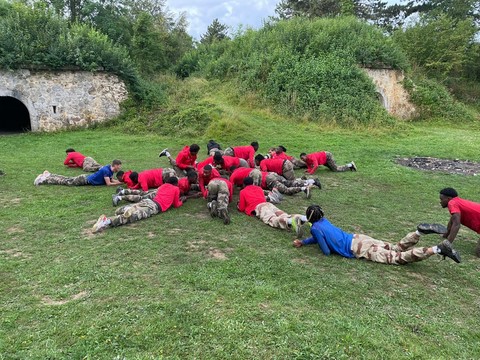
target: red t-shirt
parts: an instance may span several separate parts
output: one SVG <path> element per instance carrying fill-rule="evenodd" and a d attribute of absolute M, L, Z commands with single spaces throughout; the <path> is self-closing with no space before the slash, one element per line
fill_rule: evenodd
<path fill-rule="evenodd" d="M 240 167 L 236 169 L 232 172 L 232 173 L 229 180 L 233 185 L 242 186 L 243 184 L 243 180 L 247 177 L 249 176 L 252 171 L 252 168 L 246 168 Z"/>
<path fill-rule="evenodd" d="M 132 183 L 134 182 L 130 179 L 130 175 L 132 172 L 132 170 L 127 170 L 129 171 L 124 172 L 123 178 L 122 178 L 124 183 L 126 184 L 128 188 L 133 189 L 137 189 L 139 188 L 138 184 Z"/>
<path fill-rule="evenodd" d="M 157 188 L 163 184 L 163 168 L 158 168 L 156 169 L 146 170 L 139 173 L 138 176 L 138 185 L 143 191 L 147 191 L 151 188 Z"/>
<path fill-rule="evenodd" d="M 70 167 L 83 167 L 83 162 L 86 156 L 78 152 L 71 152 L 69 153 L 68 153 L 66 158 L 64 162 L 64 165 L 66 165 Z"/>
<path fill-rule="evenodd" d="M 233 166 L 239 167 L 240 166 L 240 162 L 239 158 L 230 156 L 223 155 L 223 159 L 224 161 L 221 166 L 221 168 L 227 171 L 230 171 L 230 168 Z"/>
<path fill-rule="evenodd" d="M 254 167 L 255 163 L 254 164 L 255 149 L 250 145 L 246 146 L 241 146 L 235 147 L 233 148 L 235 157 L 247 160 L 250 166 L 250 167 Z"/>
<path fill-rule="evenodd" d="M 163 212 L 169 209 L 172 205 L 176 208 L 180 207 L 183 203 L 180 200 L 180 191 L 179 187 L 173 185 L 168 183 L 162 185 L 158 188 L 156 196 L 153 200 L 158 204 Z"/>
<path fill-rule="evenodd" d="M 212 168 L 210 175 L 209 177 L 205 176 L 204 172 L 204 168 L 200 168 L 198 175 L 200 191 L 201 191 L 204 197 L 206 197 L 206 190 L 205 188 L 208 184 L 211 179 L 215 178 L 220 177 L 219 171 L 214 168 Z"/>
<path fill-rule="evenodd" d="M 461 224 L 480 234 L 480 203 L 478 203 L 467 200 L 457 197 L 451 199 L 448 203 L 448 207 L 450 214 L 460 213 Z"/>
<path fill-rule="evenodd" d="M 249 185 L 240 191 L 240 198 L 238 206 L 238 210 L 246 213 L 247 215 L 252 216 L 252 212 L 254 211 L 258 204 L 266 202 L 266 199 L 263 191 L 261 187 L 254 185 Z"/>
<path fill-rule="evenodd" d="M 190 184 L 187 177 L 185 177 L 178 180 L 178 186 L 180 190 L 180 194 L 183 195 L 187 195 L 190 190 Z"/>
<path fill-rule="evenodd" d="M 293 157 L 286 154 L 286 153 L 283 152 L 279 154 L 276 153 L 273 157 L 273 159 L 277 159 L 292 160 L 293 158 Z"/>
<path fill-rule="evenodd" d="M 326 163 L 326 152 L 322 151 L 323 152 L 319 152 L 308 154 L 306 157 L 305 163 L 307 164 L 307 171 L 311 174 L 315 173 L 319 165 L 325 165 Z"/>
<path fill-rule="evenodd" d="M 283 159 L 276 158 L 274 159 L 266 159 L 261 161 L 260 163 L 260 167 L 261 171 L 268 172 L 274 172 L 280 175 L 283 175 L 283 165 L 285 160 Z"/>
<path fill-rule="evenodd" d="M 222 177 L 215 177 L 217 178 L 213 178 L 209 181 L 218 180 L 225 182 L 227 184 L 229 192 L 229 202 L 232 202 L 233 198 L 233 187 L 232 183 L 228 180 Z"/>
<path fill-rule="evenodd" d="M 207 165 L 212 165 L 213 163 L 213 156 L 211 156 L 201 162 L 197 164 L 197 168 L 199 171 L 205 167 Z"/>
<path fill-rule="evenodd" d="M 190 146 L 186 145 L 182 150 L 177 156 L 176 159 L 176 164 L 180 169 L 185 170 L 190 166 L 195 167 L 195 162 L 197 158 L 197 154 L 193 155 L 190 152 Z"/>

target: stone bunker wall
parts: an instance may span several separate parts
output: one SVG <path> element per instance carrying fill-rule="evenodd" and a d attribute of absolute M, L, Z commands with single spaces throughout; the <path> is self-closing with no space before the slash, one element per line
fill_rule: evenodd
<path fill-rule="evenodd" d="M 120 113 L 120 103 L 127 98 L 128 94 L 124 83 L 115 75 L 106 72 L 66 71 L 34 71 L 21 69 L 13 71 L 0 71 L 0 96 L 10 96 L 16 98 L 24 104 L 29 112 L 32 131 L 53 131 L 70 127 L 77 127 L 103 121 L 116 116 Z"/>
<path fill-rule="evenodd" d="M 416 114 L 416 110 L 414 106 L 410 101 L 408 92 L 403 88 L 402 83 L 404 76 L 402 72 L 398 70 L 386 69 L 375 69 L 365 68 L 363 69 L 375 84 L 377 92 L 379 95 L 379 100 L 390 114 L 401 119 L 412 119 Z"/>

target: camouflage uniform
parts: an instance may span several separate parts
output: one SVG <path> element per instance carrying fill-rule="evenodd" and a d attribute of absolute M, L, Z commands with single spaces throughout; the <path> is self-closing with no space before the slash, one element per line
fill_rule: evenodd
<path fill-rule="evenodd" d="M 225 155 L 234 157 L 235 156 L 234 153 L 234 149 L 231 147 L 229 147 L 225 149 L 223 154 Z"/>
<path fill-rule="evenodd" d="M 54 174 L 50 174 L 42 183 L 43 184 L 63 185 L 70 186 L 79 186 L 88 185 L 87 178 L 89 175 L 85 174 L 74 177 L 68 177 L 61 175 Z"/>
<path fill-rule="evenodd" d="M 257 205 L 255 209 L 256 216 L 266 224 L 270 226 L 275 228 L 286 229 L 290 228 L 286 219 L 298 217 L 302 216 L 298 214 L 290 215 L 279 209 L 273 204 L 268 202 L 264 202 Z"/>
<path fill-rule="evenodd" d="M 295 179 L 293 180 L 287 180 L 283 177 L 273 172 L 269 172 L 266 178 L 266 184 L 268 189 L 272 190 L 273 188 L 277 188 L 280 193 L 288 195 L 292 195 L 302 191 L 301 187 L 305 186 L 304 181 Z"/>
<path fill-rule="evenodd" d="M 229 200 L 230 195 L 227 183 L 225 181 L 212 179 L 207 186 L 208 192 L 208 202 L 215 200 L 217 201 L 217 212 L 228 208 Z"/>
<path fill-rule="evenodd" d="M 250 176 L 253 180 L 253 184 L 257 186 L 261 186 L 262 182 L 262 173 L 261 171 L 257 169 L 253 169 L 249 174 L 249 178 Z"/>
<path fill-rule="evenodd" d="M 142 190 L 128 189 L 124 189 L 123 191 L 123 195 L 118 195 L 119 200 L 125 200 L 130 202 L 137 203 L 145 199 L 151 199 L 151 200 L 155 198 L 158 189 L 151 189 L 146 192 Z"/>
<path fill-rule="evenodd" d="M 326 162 L 324 166 L 328 167 L 331 171 L 338 172 L 342 172 L 350 170 L 350 168 L 348 165 L 338 166 L 335 161 L 331 152 L 325 152 L 326 156 Z"/>
<path fill-rule="evenodd" d="M 294 157 L 290 160 L 294 166 L 294 169 L 307 168 L 307 164 L 303 161 Z"/>
<path fill-rule="evenodd" d="M 283 164 L 282 171 L 283 169 L 283 177 L 288 180 L 295 180 L 295 176 L 293 163 L 291 161 L 287 160 L 285 160 Z"/>
<path fill-rule="evenodd" d="M 143 219 L 150 217 L 160 212 L 158 205 L 151 199 L 144 199 L 139 202 L 134 204 L 130 204 L 122 207 L 115 211 L 116 216 L 110 218 L 111 222 L 110 226 L 114 227 L 137 221 Z"/>
<path fill-rule="evenodd" d="M 166 183 L 168 179 L 168 178 L 173 177 L 177 177 L 176 172 L 174 169 L 170 168 L 163 168 L 162 173 L 162 177 L 163 183 Z M 183 175 L 183 172 L 182 173 Z"/>
<path fill-rule="evenodd" d="M 393 245 L 387 242 L 374 239 L 366 235 L 360 234 L 354 234 L 351 247 L 352 251 L 357 258 L 365 258 L 371 261 L 387 264 L 402 265 L 408 263 L 424 260 L 433 255 L 427 253 L 428 247 L 414 247 L 418 242 L 420 237 L 415 232 L 411 232 L 401 240 L 397 244 Z"/>
<path fill-rule="evenodd" d="M 85 158 L 82 165 L 83 169 L 83 171 L 88 172 L 94 172 L 98 171 L 101 167 L 102 166 L 93 159 L 94 158 L 89 157 L 85 157 Z"/>

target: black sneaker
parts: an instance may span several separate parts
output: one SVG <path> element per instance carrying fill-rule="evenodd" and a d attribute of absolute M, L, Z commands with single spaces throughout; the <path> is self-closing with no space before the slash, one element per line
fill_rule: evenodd
<path fill-rule="evenodd" d="M 166 148 L 159 153 L 159 157 L 166 156 L 167 151 L 168 153 L 168 148 Z"/>
<path fill-rule="evenodd" d="M 320 190 L 322 187 L 322 186 L 318 178 L 315 178 L 314 181 L 314 185 L 318 187 Z"/>
<path fill-rule="evenodd" d="M 417 230 L 422 234 L 430 234 L 434 233 L 439 234 L 444 234 L 447 232 L 447 228 L 444 226 L 440 224 L 432 224 L 422 223 L 417 226 Z"/>
<path fill-rule="evenodd" d="M 440 250 L 440 255 L 444 255 L 443 256 L 445 260 L 445 257 L 448 257 L 455 261 L 456 263 L 460 263 L 462 261 L 458 252 L 452 248 L 451 244 L 448 240 L 444 240 L 443 242 L 438 245 L 437 245 Z"/>
<path fill-rule="evenodd" d="M 219 211 L 219 216 L 222 220 L 223 219 L 224 224 L 226 225 L 230 224 L 230 220 L 231 221 L 229 216 L 228 211 L 227 209 L 222 209 L 220 210 Z"/>

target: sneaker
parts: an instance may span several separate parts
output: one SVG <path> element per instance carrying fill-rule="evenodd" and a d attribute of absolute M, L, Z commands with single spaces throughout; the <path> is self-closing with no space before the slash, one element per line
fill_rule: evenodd
<path fill-rule="evenodd" d="M 120 196 L 116 195 L 118 194 L 113 194 L 112 197 L 112 203 L 115 208 L 121 200 Z"/>
<path fill-rule="evenodd" d="M 42 184 L 50 174 L 46 169 L 42 174 L 38 175 L 34 181 L 34 185 L 37 186 Z"/>
<path fill-rule="evenodd" d="M 440 224 L 432 224 L 422 223 L 417 226 L 417 229 L 420 233 L 425 235 L 434 233 L 439 234 L 444 234 L 447 232 L 447 228 L 444 226 Z"/>
<path fill-rule="evenodd" d="M 443 242 L 436 246 L 440 249 L 440 255 L 444 255 L 443 256 L 445 260 L 445 257 L 448 257 L 455 261 L 456 263 L 460 263 L 462 261 L 458 252 L 452 248 L 451 244 L 446 238 Z"/>
<path fill-rule="evenodd" d="M 207 207 L 212 218 L 216 217 L 217 213 L 217 202 L 214 200 L 208 203 L 207 202 Z"/>
<path fill-rule="evenodd" d="M 306 198 L 309 199 L 311 198 L 311 186 L 309 185 L 304 188 L 306 189 L 302 191 L 306 194 Z"/>
<path fill-rule="evenodd" d="M 166 156 L 167 156 L 168 150 L 168 148 L 166 148 L 159 153 L 159 157 Z"/>
<path fill-rule="evenodd" d="M 322 187 L 322 186 L 319 180 L 319 178 L 315 178 L 314 181 L 314 185 L 318 187 L 320 190 Z"/>
<path fill-rule="evenodd" d="M 351 171 L 355 171 L 356 173 L 357 169 L 356 164 L 352 161 L 349 165 Z"/>
<path fill-rule="evenodd" d="M 123 190 L 125 189 L 121 186 L 118 186 L 116 189 L 116 193 L 114 194 L 119 195 L 123 195 Z"/>
<path fill-rule="evenodd" d="M 293 232 L 294 231 L 296 234 L 297 238 L 301 238 L 303 235 L 302 221 L 301 220 L 299 216 L 295 216 L 292 220 L 291 227 Z"/>
<path fill-rule="evenodd" d="M 230 218 L 228 212 L 228 211 L 226 208 L 224 209 L 219 210 L 219 216 L 222 220 L 223 219 L 225 225 L 228 225 L 230 222 Z"/>
<path fill-rule="evenodd" d="M 284 199 L 284 195 L 280 193 L 280 191 L 276 188 L 275 187 L 272 189 L 272 193 L 275 194 L 276 198 L 277 198 L 279 203 Z"/>
<path fill-rule="evenodd" d="M 93 225 L 92 230 L 93 233 L 96 233 L 103 230 L 108 227 L 109 223 L 110 225 L 110 220 L 105 216 L 107 215 L 101 215 L 95 224 Z"/>

